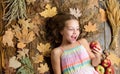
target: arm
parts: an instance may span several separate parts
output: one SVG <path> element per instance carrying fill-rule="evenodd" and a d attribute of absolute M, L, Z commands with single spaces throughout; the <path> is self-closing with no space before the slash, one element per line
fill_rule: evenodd
<path fill-rule="evenodd" d="M 54 74 L 61 74 L 61 68 L 60 63 L 60 59 L 61 53 L 60 55 L 60 50 L 56 49 L 54 49 L 51 53 L 51 61 Z"/>
<path fill-rule="evenodd" d="M 93 50 L 92 52 L 89 46 L 89 44 L 87 40 L 85 39 L 81 39 L 81 43 L 83 44 L 87 51 L 92 61 L 92 65 L 94 66 L 98 66 L 96 65 L 100 64 L 101 60 L 101 54 L 100 51 L 102 50 L 98 51 L 100 50 L 96 51 Z M 99 44 L 98 47 L 99 48 L 101 49 Z M 97 50 L 97 49 L 96 48 L 96 50 Z"/>

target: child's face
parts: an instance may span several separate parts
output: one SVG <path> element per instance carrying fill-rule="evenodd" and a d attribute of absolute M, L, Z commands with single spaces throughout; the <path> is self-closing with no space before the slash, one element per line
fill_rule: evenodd
<path fill-rule="evenodd" d="M 70 43 L 74 43 L 77 39 L 80 33 L 79 28 L 79 22 L 76 20 L 69 20 L 64 23 L 66 24 L 64 28 L 61 32 L 61 33 L 63 37 L 63 41 Z"/>

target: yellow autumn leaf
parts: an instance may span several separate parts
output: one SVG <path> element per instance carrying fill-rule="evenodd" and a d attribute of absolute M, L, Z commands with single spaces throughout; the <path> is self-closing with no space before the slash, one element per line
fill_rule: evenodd
<path fill-rule="evenodd" d="M 10 58 L 9 63 L 9 67 L 11 67 L 15 69 L 19 68 L 21 65 L 21 64 L 16 58 L 16 56 L 12 56 L 14 57 Z"/>
<path fill-rule="evenodd" d="M 93 24 L 90 22 L 88 22 L 88 25 L 85 25 L 84 28 L 86 32 L 93 32 L 97 30 L 96 25 L 97 24 Z"/>
<path fill-rule="evenodd" d="M 18 41 L 24 43 L 29 43 L 35 39 L 35 35 L 33 31 L 30 31 L 29 33 L 28 29 L 23 28 L 22 32 L 20 31 L 15 31 L 15 35 L 17 39 L 18 37 Z"/>
<path fill-rule="evenodd" d="M 45 43 L 47 44 L 39 43 L 41 44 L 37 45 L 37 48 L 40 53 L 41 51 L 44 56 L 49 56 L 50 54 L 51 49 L 50 48 L 50 43 Z"/>
<path fill-rule="evenodd" d="M 4 45 L 8 45 L 9 46 L 14 47 L 14 44 L 12 40 L 13 40 L 14 34 L 11 29 L 12 28 L 8 29 L 9 30 L 5 31 L 5 35 L 3 35 L 3 40 L 2 41 Z"/>
<path fill-rule="evenodd" d="M 45 74 L 44 73 L 48 71 L 49 71 L 49 67 L 48 67 L 47 63 L 43 64 L 40 64 L 40 68 L 39 66 L 38 69 L 39 73 Z"/>
<path fill-rule="evenodd" d="M 114 54 L 115 53 L 110 52 L 110 56 L 109 54 L 107 58 L 109 58 L 111 60 L 112 64 L 116 64 L 118 67 L 120 64 L 120 58 Z"/>
<path fill-rule="evenodd" d="M 22 27 L 22 28 L 29 29 L 27 28 L 33 29 L 34 27 L 34 25 L 31 21 L 31 19 L 26 19 L 28 20 L 23 19 L 19 19 L 18 22 Z"/>
<path fill-rule="evenodd" d="M 32 30 L 35 34 L 39 35 L 39 30 L 40 30 L 38 26 L 38 24 L 42 24 L 44 22 L 38 18 L 40 17 L 36 15 L 32 20 L 30 19 L 24 20 L 26 19 L 19 19 L 18 23 L 22 26 L 22 28 L 28 29 Z M 38 21 L 39 21 L 39 22 L 38 23 Z"/>
<path fill-rule="evenodd" d="M 40 15 L 46 18 L 47 17 L 52 17 L 56 15 L 57 13 L 57 8 L 56 7 L 52 7 L 52 9 L 50 4 L 47 4 L 45 8 L 46 8 L 42 13 L 41 11 Z"/>
<path fill-rule="evenodd" d="M 36 53 L 35 57 L 32 57 L 34 63 L 39 63 L 44 61 L 44 59 L 43 55 L 37 54 Z"/>

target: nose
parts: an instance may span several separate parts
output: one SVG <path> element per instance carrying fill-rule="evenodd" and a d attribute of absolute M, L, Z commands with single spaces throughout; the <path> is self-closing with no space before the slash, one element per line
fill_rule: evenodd
<path fill-rule="evenodd" d="M 73 34 L 76 34 L 77 32 L 76 28 L 75 30 L 74 28 Z"/>

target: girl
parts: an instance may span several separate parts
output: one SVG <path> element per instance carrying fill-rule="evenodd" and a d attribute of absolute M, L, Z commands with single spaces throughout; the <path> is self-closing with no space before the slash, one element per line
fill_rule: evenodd
<path fill-rule="evenodd" d="M 78 39 L 80 32 L 80 28 L 78 20 L 72 15 L 71 14 L 61 13 L 62 14 L 57 14 L 57 15 L 51 18 L 47 21 L 47 23 L 46 27 L 48 31 L 47 32 L 47 40 L 49 40 L 54 49 L 52 50 L 51 55 L 51 61 L 54 74 L 98 74 L 94 68 L 94 66 L 96 66 L 100 63 L 101 59 L 101 50 L 98 50 L 101 49 L 101 48 L 98 42 L 97 47 L 97 48 L 93 48 L 95 49 L 91 51 L 90 47 L 89 49 L 89 44 L 86 39 Z M 97 49 L 98 47 L 99 49 Z"/>

